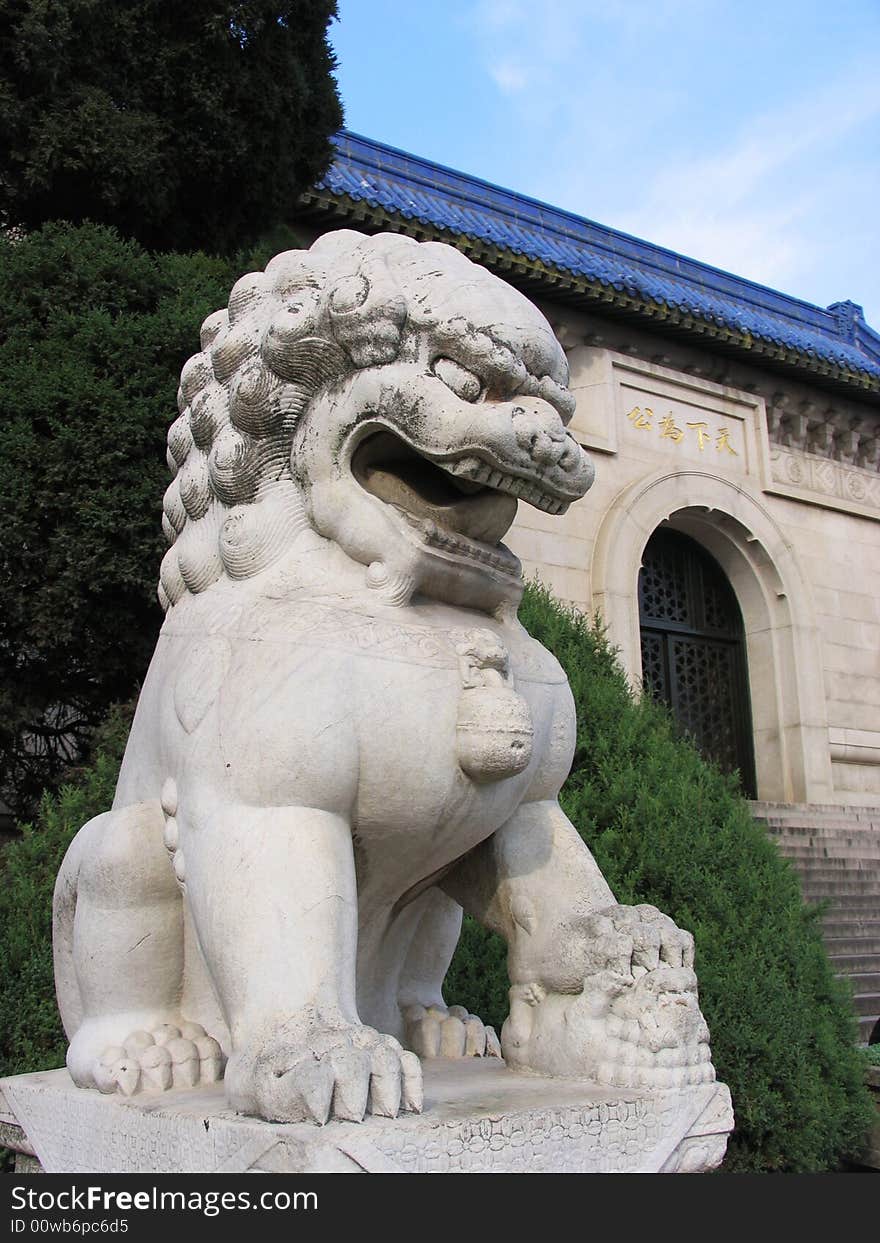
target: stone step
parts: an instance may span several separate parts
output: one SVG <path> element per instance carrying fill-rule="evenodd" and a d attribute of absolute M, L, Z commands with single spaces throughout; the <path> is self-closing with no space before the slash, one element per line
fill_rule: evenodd
<path fill-rule="evenodd" d="M 861 905 L 875 904 L 880 913 L 880 895 L 877 882 L 866 883 L 858 877 L 854 879 L 848 874 L 833 879 L 829 877 L 815 877 L 809 874 L 798 874 L 803 894 L 808 897 L 816 886 L 816 896 L 833 899 L 834 892 L 844 893 L 840 901 L 847 904 L 854 902 Z M 832 893 L 823 892 L 823 887 L 832 886 Z"/>
<path fill-rule="evenodd" d="M 842 925 L 845 930 L 854 930 L 852 935 L 866 937 L 875 935 L 880 939 L 880 924 L 874 912 L 843 910 L 838 909 L 828 911 L 821 915 L 820 922 L 823 938 L 826 942 L 829 937 L 839 933 L 830 931 L 831 927 L 838 928 Z M 846 931 L 840 935 L 847 935 Z"/>
<path fill-rule="evenodd" d="M 880 920 L 880 903 L 874 895 L 854 894 L 829 894 L 821 893 L 804 893 L 804 901 L 810 906 L 823 906 L 822 919 L 846 919 L 851 917 L 861 921 Z"/>
<path fill-rule="evenodd" d="M 853 829 L 876 828 L 880 823 L 880 816 L 875 809 L 838 809 L 826 812 L 804 811 L 757 811 L 753 808 L 752 813 L 755 818 L 773 827 L 800 826 L 812 826 L 826 829 L 855 828 Z"/>
<path fill-rule="evenodd" d="M 868 1043 L 872 1036 L 875 1027 L 880 1019 L 880 1010 L 876 1014 L 859 1016 L 858 1028 L 859 1040 L 863 1043 Z"/>
<path fill-rule="evenodd" d="M 832 813 L 811 813 L 805 812 L 798 814 L 753 813 L 754 817 L 773 828 L 804 827 L 814 828 L 822 831 L 875 830 L 880 826 L 880 816 L 875 813 L 868 815 L 857 814 L 853 811 L 848 811 Z"/>
<path fill-rule="evenodd" d="M 876 847 L 880 833 L 880 828 L 871 828 L 847 826 L 838 830 L 821 832 L 815 827 L 800 825 L 774 826 L 764 824 L 773 840 L 782 843 L 809 845 L 838 844 L 842 846 L 863 845 L 868 848 Z"/>
<path fill-rule="evenodd" d="M 842 918 L 837 917 L 823 920 L 823 931 L 826 944 L 831 938 L 844 937 L 850 940 L 857 938 L 869 939 L 880 944 L 880 920 L 875 919 Z"/>
<path fill-rule="evenodd" d="M 880 908 L 874 895 L 851 895 L 840 901 L 826 898 L 818 899 L 827 903 L 826 915 L 832 917 L 838 913 L 844 917 L 850 913 L 859 918 L 876 914 L 880 919 Z"/>
<path fill-rule="evenodd" d="M 844 975 L 865 972 L 880 974 L 880 949 L 875 953 L 868 953 L 829 952 L 829 960 L 835 973 Z"/>
<path fill-rule="evenodd" d="M 811 877 L 804 880 L 803 885 L 804 894 L 808 897 L 832 897 L 837 896 L 850 897 L 871 896 L 876 897 L 880 910 L 880 885 L 872 878 L 861 878 L 850 876 L 844 878 L 832 879 L 821 878 L 815 879 Z"/>
<path fill-rule="evenodd" d="M 755 818 L 774 823 L 852 824 L 859 825 L 880 823 L 880 809 L 876 806 L 837 805 L 769 804 L 751 801 L 750 808 Z"/>
<path fill-rule="evenodd" d="M 847 980 L 850 984 L 854 993 L 863 994 L 876 994 L 880 997 L 880 971 L 871 971 L 865 966 L 853 972 L 839 972 L 840 977 Z"/>
<path fill-rule="evenodd" d="M 795 871 L 807 878 L 814 878 L 818 881 L 830 881 L 834 882 L 851 881 L 858 886 L 869 884 L 880 889 L 880 871 L 872 867 L 859 868 L 855 867 L 833 867 L 827 860 L 823 860 L 815 866 L 795 866 Z"/>
<path fill-rule="evenodd" d="M 863 842 L 840 839 L 829 840 L 806 836 L 802 838 L 773 836 L 769 838 L 774 842 L 779 853 L 787 857 L 801 857 L 812 859 L 823 857 L 866 859 L 869 863 L 876 863 L 880 857 L 880 845 L 875 837 Z"/>
<path fill-rule="evenodd" d="M 783 805 L 754 802 L 752 812 L 764 824 L 780 855 L 788 860 L 798 876 L 806 902 L 823 904 L 822 930 L 832 969 L 851 989 L 854 1011 L 858 1017 L 860 1040 L 869 1041 L 880 1011 L 880 807 L 851 808 L 834 805 Z"/>
<path fill-rule="evenodd" d="M 778 827 L 763 825 L 769 837 L 782 846 L 791 845 L 842 847 L 859 847 L 871 851 L 876 850 L 880 839 L 880 826 L 876 829 L 856 829 L 852 826 L 834 831 L 819 831 L 815 827 L 799 826 Z"/>
<path fill-rule="evenodd" d="M 866 803 L 864 805 L 847 803 L 774 803 L 762 798 L 748 799 L 752 807 L 765 808 L 774 812 L 802 814 L 806 812 L 813 812 L 821 814 L 831 814 L 876 815 L 880 816 L 880 805 Z"/>
<path fill-rule="evenodd" d="M 859 894 L 831 895 L 825 894 L 805 895 L 807 901 L 814 905 L 822 903 L 825 907 L 823 918 L 832 917 L 866 919 L 880 919 L 880 903 L 875 895 L 863 893 Z"/>
<path fill-rule="evenodd" d="M 751 800 L 750 804 L 753 814 L 760 818 L 768 818 L 786 820 L 811 818 L 820 820 L 835 819 L 854 821 L 875 821 L 880 824 L 880 807 L 868 805 L 861 806 L 832 804 L 797 804 L 775 803 L 758 800 Z"/>
<path fill-rule="evenodd" d="M 843 934 L 831 933 L 826 929 L 823 939 L 829 952 L 832 956 L 839 955 L 851 957 L 880 954 L 880 933 L 874 936 L 868 935 L 861 936 L 856 933 L 851 935 L 845 932 Z"/>
<path fill-rule="evenodd" d="M 876 856 L 867 856 L 857 847 L 848 848 L 848 853 L 843 853 L 839 850 L 830 851 L 826 848 L 814 847 L 781 848 L 779 853 L 797 868 L 823 867 L 838 870 L 873 871 L 880 877 L 880 848 Z"/>
<path fill-rule="evenodd" d="M 856 1012 L 859 1016 L 870 1016 L 880 1014 L 880 992 L 869 992 L 865 993 L 853 993 L 853 1002 Z"/>
<path fill-rule="evenodd" d="M 830 905 L 819 915 L 827 935 L 830 924 L 857 924 L 868 929 L 863 935 L 868 935 L 876 930 L 880 935 L 880 910 L 873 905 L 859 906 L 848 904 L 844 905 Z"/>

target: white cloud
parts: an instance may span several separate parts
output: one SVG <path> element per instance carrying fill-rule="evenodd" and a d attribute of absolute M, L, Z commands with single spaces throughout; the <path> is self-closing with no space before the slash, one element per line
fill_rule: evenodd
<path fill-rule="evenodd" d="M 849 24 L 837 43 L 821 0 L 791 0 L 760 24 L 761 4 L 734 5 L 719 0 L 477 0 L 462 20 L 472 49 L 498 96 L 493 132 L 506 134 L 484 153 L 490 179 L 692 257 L 817 302 L 849 297 L 864 302 L 870 320 L 880 293 L 880 280 L 866 256 L 880 249 L 876 203 L 880 197 L 880 58 L 866 28 L 861 48 L 851 35 L 858 26 L 873 25 L 860 0 L 840 0 Z M 791 43 L 785 11 L 825 28 Z M 754 44 L 745 36 L 754 21 L 759 23 Z"/>
<path fill-rule="evenodd" d="M 834 168 L 841 163 L 841 148 L 853 133 L 880 116 L 880 75 L 874 67 L 851 67 L 844 80 L 826 84 L 772 112 L 753 118 L 729 144 L 711 153 L 660 165 L 652 174 L 636 208 L 616 213 L 613 226 L 765 283 L 784 286 L 812 261 L 812 253 L 818 241 L 810 222 L 836 190 Z"/>
<path fill-rule="evenodd" d="M 489 73 L 493 80 L 502 92 L 506 94 L 514 94 L 524 90 L 530 83 L 530 75 L 527 69 L 514 61 L 506 60 L 489 66 Z"/>
<path fill-rule="evenodd" d="M 494 31 L 513 24 L 524 17 L 524 6 L 521 0 L 481 0 L 474 8 L 473 19 L 474 24 Z"/>

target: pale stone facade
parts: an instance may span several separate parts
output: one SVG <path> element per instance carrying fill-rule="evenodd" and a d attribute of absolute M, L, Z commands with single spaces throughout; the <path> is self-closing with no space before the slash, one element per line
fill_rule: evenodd
<path fill-rule="evenodd" d="M 521 511 L 510 543 L 531 573 L 539 575 L 559 595 L 590 614 L 599 611 L 635 685 L 641 678 L 637 584 L 644 544 L 661 523 L 690 535 L 713 555 L 731 581 L 744 617 L 759 799 L 777 802 L 873 805 L 880 800 L 880 476 L 872 463 L 834 445 L 825 454 L 807 431 L 779 425 L 779 408 L 819 406 L 824 421 L 845 430 L 863 413 L 857 403 L 695 350 L 658 349 L 658 340 L 602 323 L 603 344 L 594 344 L 599 322 L 544 303 L 544 309 L 567 347 L 577 405 L 571 429 L 595 457 L 597 480 L 584 502 L 553 526 L 538 513 Z"/>
<path fill-rule="evenodd" d="M 570 429 L 593 457 L 597 480 L 585 500 L 559 519 L 522 505 L 509 541 L 529 575 L 539 576 L 556 594 L 591 615 L 598 610 L 635 686 L 642 682 L 638 581 L 645 547 L 655 530 L 668 528 L 689 536 L 715 560 L 733 588 L 743 621 L 755 767 L 753 796 L 770 803 L 877 807 L 880 799 L 880 338 L 852 302 L 819 308 L 356 135 L 341 134 L 337 161 L 324 181 L 304 199 L 299 220 L 307 236 L 342 227 L 395 229 L 415 237 L 445 239 L 526 290 L 539 304 L 566 349 L 577 406 Z"/>

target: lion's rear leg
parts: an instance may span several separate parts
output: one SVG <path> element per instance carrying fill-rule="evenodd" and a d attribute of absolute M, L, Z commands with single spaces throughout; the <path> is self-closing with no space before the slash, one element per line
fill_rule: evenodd
<path fill-rule="evenodd" d="M 163 844 L 164 819 L 159 801 L 119 808 L 95 818 L 80 831 L 64 860 L 55 889 L 54 940 L 59 1007 L 70 1042 L 66 1063 L 77 1084 L 130 1093 L 142 1087 L 165 1088 L 174 1081 L 198 1080 L 201 1057 L 216 1062 L 214 1078 L 219 1071 L 220 1051 L 197 1024 L 186 1025 L 179 1012 L 183 975 L 183 915 L 181 894 Z"/>
<path fill-rule="evenodd" d="M 442 986 L 460 936 L 462 919 L 462 907 L 438 888 L 431 888 L 415 900 L 422 910 L 410 944 L 400 978 L 398 1000 L 404 1024 L 405 1044 L 421 1057 L 501 1056 L 500 1044 L 494 1029 L 459 1005 L 447 1005 L 443 995 Z"/>

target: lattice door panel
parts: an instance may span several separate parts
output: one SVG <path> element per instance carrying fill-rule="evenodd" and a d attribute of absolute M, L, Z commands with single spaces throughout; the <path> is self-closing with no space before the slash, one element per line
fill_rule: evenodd
<path fill-rule="evenodd" d="M 680 550 L 664 541 L 654 546 L 650 544 L 646 550 L 639 580 L 639 593 L 640 615 L 653 619 L 688 626 L 695 624 L 693 593 L 690 589 L 687 560 Z"/>
<path fill-rule="evenodd" d="M 653 697 L 665 701 L 669 701 L 668 676 L 664 637 L 644 630 L 641 637 L 642 673 L 644 687 Z"/>
<path fill-rule="evenodd" d="M 727 771 L 739 770 L 745 794 L 755 795 L 754 763 L 742 619 L 734 592 L 719 566 L 694 541 L 671 530 L 656 532 L 645 549 L 639 587 L 643 682 L 647 693 L 669 705 L 680 725 L 692 738 L 702 753 Z"/>
<path fill-rule="evenodd" d="M 692 737 L 702 754 L 714 760 L 729 772 L 740 766 L 735 725 L 737 718 L 735 652 L 731 645 L 710 642 L 702 638 L 695 639 L 672 637 L 670 641 L 670 655 L 673 709 L 681 725 Z"/>

